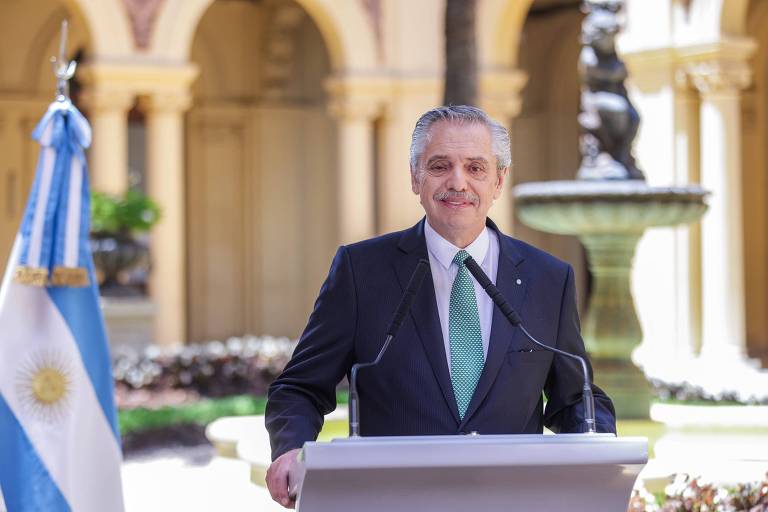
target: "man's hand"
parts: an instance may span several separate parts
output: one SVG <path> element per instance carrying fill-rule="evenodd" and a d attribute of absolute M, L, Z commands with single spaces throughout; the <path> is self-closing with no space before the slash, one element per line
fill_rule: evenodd
<path fill-rule="evenodd" d="M 287 508 L 295 509 L 295 501 L 289 497 L 289 483 L 288 479 L 290 470 L 297 462 L 297 455 L 301 449 L 294 449 L 285 453 L 272 462 L 267 471 L 266 478 L 266 483 L 271 495 L 272 499 Z"/>

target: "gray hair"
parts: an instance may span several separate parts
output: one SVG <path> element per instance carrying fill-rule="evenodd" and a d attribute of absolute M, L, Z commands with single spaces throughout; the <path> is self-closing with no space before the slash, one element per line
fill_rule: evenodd
<path fill-rule="evenodd" d="M 475 107 L 461 105 L 463 106 L 443 106 L 435 108 L 423 114 L 416 123 L 412 136 L 410 151 L 410 163 L 411 171 L 415 176 L 419 163 L 430 137 L 430 131 L 433 124 L 439 121 L 445 121 L 455 123 L 482 124 L 489 129 L 492 139 L 492 150 L 497 162 L 497 172 L 510 166 L 511 162 L 510 137 L 507 129 L 499 123 L 491 118 L 482 110 Z"/>

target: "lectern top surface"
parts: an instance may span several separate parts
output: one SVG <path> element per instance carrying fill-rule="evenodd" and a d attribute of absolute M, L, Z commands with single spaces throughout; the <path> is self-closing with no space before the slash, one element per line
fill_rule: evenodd
<path fill-rule="evenodd" d="M 618 437 L 611 433 L 601 433 L 585 434 L 559 434 L 555 435 L 533 434 L 517 434 L 491 435 L 479 434 L 457 435 L 415 436 L 378 436 L 334 438 L 331 443 L 380 443 L 389 444 L 460 443 L 470 442 L 474 443 L 535 444 L 562 444 L 585 443 L 600 443 L 609 442 L 613 443 L 634 442 L 646 439 L 639 437 Z"/>
<path fill-rule="evenodd" d="M 616 437 L 611 434 L 564 434 L 560 435 L 484 435 L 385 437 L 367 437 L 336 439 L 329 443 L 306 443 L 303 450 L 303 457 L 307 467 L 398 467 L 461 467 L 525 465 L 532 466 L 555 465 L 634 464 L 646 464 L 648 456 L 646 438 L 634 437 Z"/>

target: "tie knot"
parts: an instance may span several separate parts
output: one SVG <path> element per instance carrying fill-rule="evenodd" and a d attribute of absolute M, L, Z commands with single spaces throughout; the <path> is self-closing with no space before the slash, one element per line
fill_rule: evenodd
<path fill-rule="evenodd" d="M 460 268 L 465 265 L 464 264 L 465 260 L 470 257 L 470 255 L 467 251 L 463 250 L 459 250 L 456 254 L 453 259 L 453 262 Z"/>

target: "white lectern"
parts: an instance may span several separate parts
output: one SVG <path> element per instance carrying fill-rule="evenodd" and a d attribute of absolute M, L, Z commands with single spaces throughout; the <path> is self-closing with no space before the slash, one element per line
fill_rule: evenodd
<path fill-rule="evenodd" d="M 306 443 L 299 457 L 300 462 L 291 478 L 291 484 L 298 496 L 297 505 L 298 512 L 389 512 L 412 511 L 426 512 L 509 511 L 587 511 L 625 512 L 635 479 L 647 461 L 647 440 L 643 438 L 617 438 L 610 434 L 562 434 L 558 435 L 488 435 L 397 437 L 367 437 L 335 440 L 329 443 Z"/>

